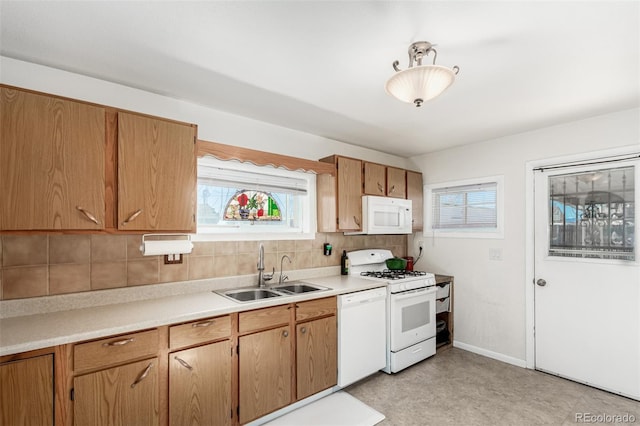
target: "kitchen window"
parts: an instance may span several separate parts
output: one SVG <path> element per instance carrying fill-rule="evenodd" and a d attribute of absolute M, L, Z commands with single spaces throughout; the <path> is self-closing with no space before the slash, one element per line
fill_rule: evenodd
<path fill-rule="evenodd" d="M 503 238 L 503 176 L 494 176 L 485 178 L 425 185 L 427 221 L 427 229 L 430 229 L 433 235 L 452 237 L 487 238 Z"/>
<path fill-rule="evenodd" d="M 233 161 L 223 161 L 210 157 L 198 158 L 197 218 L 198 234 L 196 239 L 205 240 L 266 240 L 289 239 L 314 239 L 316 223 L 315 204 L 315 174 L 293 171 L 267 166 L 261 166 Z"/>

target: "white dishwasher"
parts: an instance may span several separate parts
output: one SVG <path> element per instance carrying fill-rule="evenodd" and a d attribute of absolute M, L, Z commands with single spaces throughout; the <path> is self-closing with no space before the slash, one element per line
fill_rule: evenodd
<path fill-rule="evenodd" d="M 338 297 L 338 386 L 345 387 L 384 368 L 386 364 L 386 301 L 387 291 L 386 286 L 374 289 L 345 294 Z"/>

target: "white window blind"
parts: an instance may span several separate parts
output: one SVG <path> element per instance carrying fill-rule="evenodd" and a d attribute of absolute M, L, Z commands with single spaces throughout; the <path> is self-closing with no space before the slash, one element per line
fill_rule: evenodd
<path fill-rule="evenodd" d="M 232 168 L 221 167 L 206 159 L 198 163 L 198 179 L 202 182 L 206 182 L 208 185 L 244 189 L 251 189 L 255 191 L 301 194 L 306 194 L 308 190 L 308 182 L 307 180 L 296 177 L 245 171 Z"/>
<path fill-rule="evenodd" d="M 436 188 L 432 189 L 432 229 L 475 229 L 479 228 L 490 229 L 496 229 L 498 225 L 497 210 L 497 182 L 487 182 L 475 184 Z"/>

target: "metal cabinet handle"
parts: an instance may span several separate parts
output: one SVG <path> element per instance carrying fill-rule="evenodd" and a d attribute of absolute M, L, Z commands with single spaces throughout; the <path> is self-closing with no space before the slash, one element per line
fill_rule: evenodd
<path fill-rule="evenodd" d="M 300 330 L 302 334 L 305 334 L 307 330 L 306 331 L 306 327 L 302 327 Z"/>
<path fill-rule="evenodd" d="M 133 388 L 138 384 L 144 380 L 148 375 L 150 371 L 153 366 L 153 363 L 150 363 L 139 377 L 131 384 L 131 388 Z"/>
<path fill-rule="evenodd" d="M 215 320 L 207 320 L 198 322 L 192 324 L 192 327 L 207 327 L 213 325 L 215 322 Z"/>
<path fill-rule="evenodd" d="M 83 213 L 87 218 L 96 224 L 100 224 L 96 217 L 91 213 L 82 207 L 80 206 L 76 206 L 76 209 Z"/>
<path fill-rule="evenodd" d="M 377 185 L 380 192 L 382 193 L 384 192 L 384 188 L 378 181 Z"/>
<path fill-rule="evenodd" d="M 536 282 L 537 285 L 543 287 L 547 284 L 545 279 L 540 278 L 542 279 L 538 279 Z"/>
<path fill-rule="evenodd" d="M 103 346 L 108 347 L 122 346 L 132 342 L 134 341 L 134 338 L 126 338 L 128 339 L 123 339 L 106 343 L 103 343 Z"/>
<path fill-rule="evenodd" d="M 191 371 L 192 369 L 193 371 L 193 367 L 191 366 L 185 361 L 177 356 L 176 356 L 173 358 L 177 361 L 184 367 Z"/>
<path fill-rule="evenodd" d="M 395 189 L 395 185 L 392 185 L 390 189 L 389 190 L 389 194 L 393 193 Z"/>
<path fill-rule="evenodd" d="M 288 337 L 289 333 L 289 332 L 285 330 L 284 332 L 283 330 L 282 336 L 284 337 Z"/>
<path fill-rule="evenodd" d="M 354 217 L 354 221 L 358 227 L 362 226 L 360 225 L 360 221 L 359 220 L 354 214 L 353 219 Z"/>
<path fill-rule="evenodd" d="M 138 209 L 125 220 L 122 224 L 125 225 L 129 224 L 131 222 L 137 218 L 143 211 L 143 209 Z"/>

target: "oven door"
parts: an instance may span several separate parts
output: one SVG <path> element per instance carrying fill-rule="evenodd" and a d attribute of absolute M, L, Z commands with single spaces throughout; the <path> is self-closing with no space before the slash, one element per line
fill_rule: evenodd
<path fill-rule="evenodd" d="M 435 313 L 435 302 L 436 290 L 435 286 L 432 286 L 399 293 L 392 293 L 390 296 L 389 328 L 390 336 L 390 351 L 396 352 L 412 345 L 436 336 Z"/>

